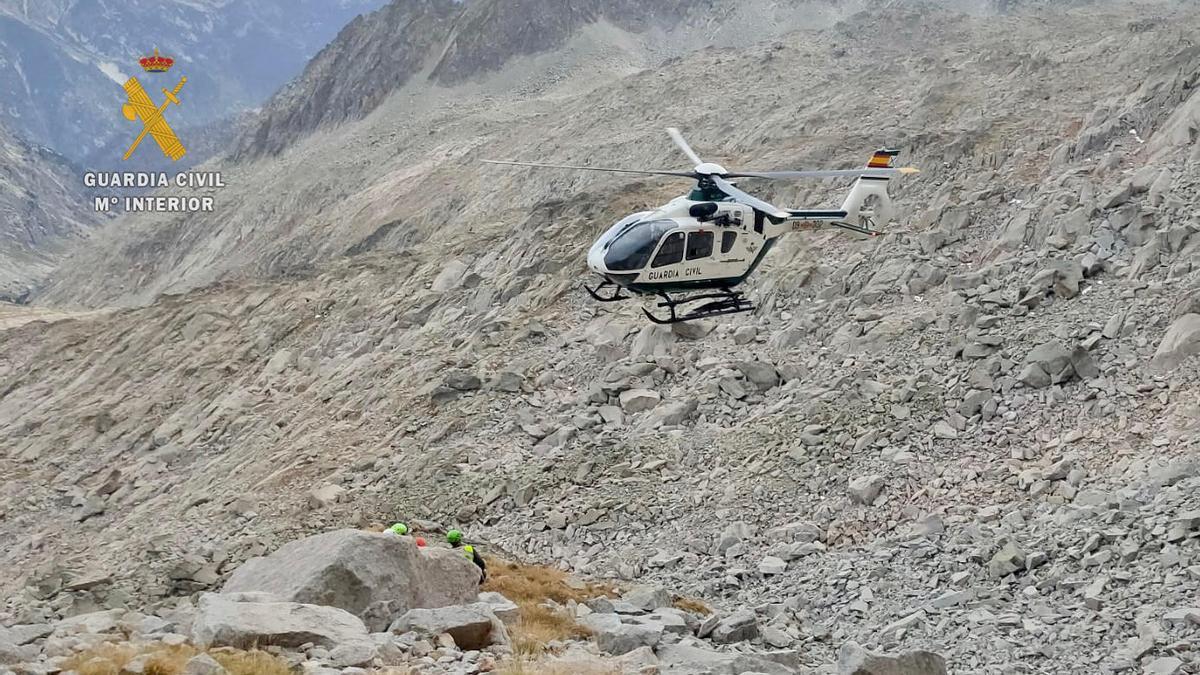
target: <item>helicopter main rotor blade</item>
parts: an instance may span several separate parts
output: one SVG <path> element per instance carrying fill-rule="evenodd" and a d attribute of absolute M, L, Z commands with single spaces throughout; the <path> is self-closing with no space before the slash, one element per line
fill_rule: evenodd
<path fill-rule="evenodd" d="M 677 128 L 671 127 L 666 130 L 675 143 L 696 166 L 700 165 L 704 163 L 682 136 L 681 132 Z"/>
<path fill-rule="evenodd" d="M 674 176 L 688 178 L 697 178 L 697 174 L 693 172 L 654 170 L 644 170 L 585 166 L 506 161 L 492 160 L 481 160 L 482 162 L 492 164 L 544 168 L 546 168 L 612 172 L 633 174 Z"/>
<path fill-rule="evenodd" d="M 787 218 L 790 214 L 777 207 L 746 193 L 727 181 L 720 177 L 714 176 L 709 177 L 717 187 L 727 195 L 737 201 L 776 218 Z"/>
<path fill-rule="evenodd" d="M 723 175 L 729 178 L 759 178 L 779 180 L 792 179 L 850 177 L 873 177 L 888 178 L 905 174 L 918 173 L 917 169 L 909 167 L 901 168 L 869 169 L 823 170 L 797 171 L 738 172 L 729 172 Z"/>

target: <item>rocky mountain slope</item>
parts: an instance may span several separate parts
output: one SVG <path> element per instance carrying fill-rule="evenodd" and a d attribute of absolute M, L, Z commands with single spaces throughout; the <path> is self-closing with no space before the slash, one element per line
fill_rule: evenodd
<path fill-rule="evenodd" d="M 798 671 L 827 672 L 843 643 L 940 652 L 955 673 L 1194 672 L 1198 667 L 1200 400 L 1195 354 L 1200 336 L 1198 173 L 1200 162 L 1200 51 L 1191 43 L 1200 15 L 1191 3 L 1101 3 L 1014 8 L 1002 16 L 936 11 L 934 4 L 883 8 L 744 48 L 706 51 L 621 77 L 550 82 L 528 99 L 497 94 L 510 71 L 450 90 L 412 82 L 361 121 L 322 131 L 270 158 L 232 167 L 224 219 L 135 223 L 57 278 L 42 302 L 136 300 L 146 306 L 4 331 L 0 367 L 0 564 L 27 573 L 0 579 L 12 622 L 164 600 L 217 584 L 239 563 L 301 534 L 368 522 L 418 518 L 462 526 L 485 547 L 591 575 L 650 582 L 698 596 L 748 628 L 733 650 L 799 649 Z M 882 238 L 862 242 L 832 231 L 788 237 L 748 285 L 760 312 L 674 332 L 646 325 L 636 307 L 594 306 L 578 288 L 583 250 L 609 222 L 687 187 L 664 181 L 479 167 L 480 157 L 659 166 L 682 164 L 659 129 L 680 123 L 700 153 L 718 162 L 766 168 L 858 165 L 878 145 L 898 145 L 923 173 L 894 187 L 905 216 Z M 844 184 L 752 186 L 778 204 L 836 204 Z M 113 578 L 102 594 L 67 582 L 99 567 Z"/>
<path fill-rule="evenodd" d="M 53 269 L 70 244 L 83 238 L 101 220 L 92 213 L 78 172 L 65 158 L 48 149 L 22 141 L 0 126 L 0 301 L 22 301 L 28 298 L 33 287 Z"/>
<path fill-rule="evenodd" d="M 125 78 L 141 72 L 137 61 L 156 47 L 178 61 L 177 69 L 189 77 L 185 103 L 174 115 L 182 125 L 200 126 L 258 104 L 289 79 L 354 16 L 378 8 L 384 0 L 297 0 L 264 2 L 257 0 L 101 0 L 85 2 L 77 0 L 3 0 L 0 4 L 0 89 L 8 94 L 0 108 L 0 121 L 22 137 L 52 148 L 76 161 L 84 161 L 116 136 L 128 136 L 119 109 Z"/>

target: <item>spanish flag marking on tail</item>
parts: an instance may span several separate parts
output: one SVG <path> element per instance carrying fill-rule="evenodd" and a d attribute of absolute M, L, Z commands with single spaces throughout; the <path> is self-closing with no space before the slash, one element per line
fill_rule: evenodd
<path fill-rule="evenodd" d="M 882 169 L 891 168 L 896 157 L 900 154 L 900 150 L 878 150 L 873 155 L 867 164 L 867 168 L 876 169 Z"/>

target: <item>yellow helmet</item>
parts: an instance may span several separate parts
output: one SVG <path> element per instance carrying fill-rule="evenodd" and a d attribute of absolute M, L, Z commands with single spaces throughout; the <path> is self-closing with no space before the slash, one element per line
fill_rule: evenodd
<path fill-rule="evenodd" d="M 472 558 L 474 553 L 474 549 L 472 545 L 465 545 L 463 548 L 464 555 L 469 558 Z"/>

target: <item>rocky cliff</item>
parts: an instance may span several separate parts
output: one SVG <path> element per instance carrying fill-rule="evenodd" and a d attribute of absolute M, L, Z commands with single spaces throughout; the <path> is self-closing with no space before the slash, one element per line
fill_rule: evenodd
<path fill-rule="evenodd" d="M 220 0 L 48 1 L 3 0 L 0 4 L 0 90 L 6 93 L 0 121 L 19 135 L 80 162 L 90 158 L 115 136 L 128 136 L 119 108 L 123 95 L 121 87 L 127 77 L 141 73 L 137 60 L 156 47 L 177 60 L 176 70 L 188 76 L 185 102 L 172 117 L 186 126 L 201 126 L 258 104 L 290 78 L 355 15 L 377 8 L 384 0 L 299 1 Z"/>
<path fill-rule="evenodd" d="M 84 238 L 90 229 L 101 220 L 93 213 L 83 188 L 80 172 L 63 157 L 48 149 L 22 141 L 0 127 L 0 300 L 12 302 L 25 301 L 42 278 L 47 276 L 70 245 Z"/>

